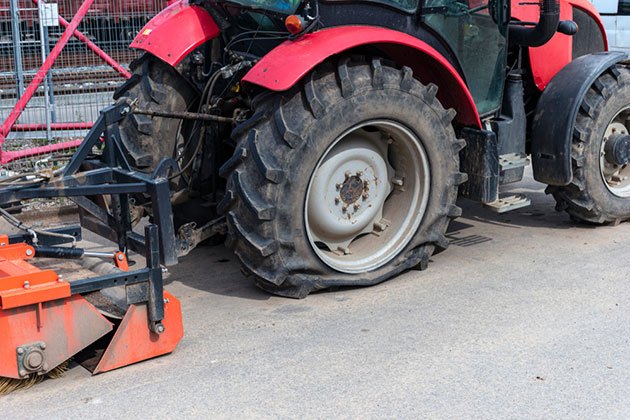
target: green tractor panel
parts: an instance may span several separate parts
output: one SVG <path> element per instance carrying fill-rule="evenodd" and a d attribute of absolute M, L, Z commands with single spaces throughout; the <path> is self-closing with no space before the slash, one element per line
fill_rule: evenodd
<path fill-rule="evenodd" d="M 133 65 L 134 76 L 116 92 L 115 99 L 132 104 L 130 115 L 119 124 L 127 158 L 136 171 L 153 172 L 165 157 L 176 161 L 170 174 L 171 200 L 183 255 L 203 239 L 222 236 L 261 288 L 283 296 L 302 297 L 313 291 L 336 286 L 364 286 L 381 282 L 413 267 L 426 268 L 431 255 L 447 248 L 446 228 L 462 211 L 455 203 L 459 194 L 502 212 L 530 204 L 524 196 L 500 197 L 499 186 L 519 181 L 531 158 L 535 179 L 549 185 L 547 190 L 571 217 L 600 225 L 630 219 L 630 135 L 630 69 L 625 54 L 607 52 L 607 40 L 597 12 L 587 0 L 543 0 L 539 3 L 501 0 L 384 0 L 362 1 L 330 0 L 247 0 L 217 1 L 177 2 L 156 16 L 139 34 L 131 46 L 145 52 Z M 150 197 L 134 196 L 135 216 L 151 215 Z"/>

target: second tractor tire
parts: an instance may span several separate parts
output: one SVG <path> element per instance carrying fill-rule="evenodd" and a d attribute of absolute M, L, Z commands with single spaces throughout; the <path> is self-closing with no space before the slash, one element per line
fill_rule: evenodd
<path fill-rule="evenodd" d="M 546 193 L 551 193 L 556 201 L 558 210 L 564 210 L 575 219 L 595 224 L 618 223 L 630 219 L 630 166 L 611 164 L 606 156 L 606 142 L 611 141 L 614 135 L 627 135 L 630 127 L 630 68 L 626 65 L 618 64 L 605 71 L 591 87 L 584 98 L 576 119 L 571 151 L 573 178 L 569 186 L 549 186 Z"/>

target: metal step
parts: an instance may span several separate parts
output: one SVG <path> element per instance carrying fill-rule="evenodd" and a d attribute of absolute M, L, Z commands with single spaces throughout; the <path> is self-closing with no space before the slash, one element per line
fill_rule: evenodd
<path fill-rule="evenodd" d="M 500 170 L 502 171 L 524 167 L 529 165 L 530 162 L 526 154 L 522 153 L 510 153 L 510 154 L 499 155 Z"/>
<path fill-rule="evenodd" d="M 501 197 L 497 200 L 491 203 L 483 204 L 490 209 L 498 213 L 504 213 L 510 211 L 528 206 L 531 204 L 531 200 L 526 196 L 522 194 L 517 194 L 508 196 Z"/>

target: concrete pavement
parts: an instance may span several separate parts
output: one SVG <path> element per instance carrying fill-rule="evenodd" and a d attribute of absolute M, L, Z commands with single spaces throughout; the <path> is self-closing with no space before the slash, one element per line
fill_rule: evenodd
<path fill-rule="evenodd" d="M 411 271 L 376 287 L 315 294 L 301 301 L 272 297 L 254 288 L 240 273 L 235 257 L 222 247 L 201 247 L 172 270 L 167 288 L 182 300 L 186 335 L 174 354 L 94 377 L 76 365 L 62 379 L 46 381 L 36 387 L 0 398 L 0 412 L 6 418 L 318 418 L 627 418 L 630 414 L 630 342 L 630 224 L 596 228 L 571 222 L 565 213 L 555 213 L 553 199 L 544 195 L 543 186 L 530 180 L 516 185 L 515 191 L 528 193 L 534 205 L 500 216 L 473 203 L 463 202 L 464 215 L 451 226 L 452 247 L 433 258 L 428 271 Z"/>

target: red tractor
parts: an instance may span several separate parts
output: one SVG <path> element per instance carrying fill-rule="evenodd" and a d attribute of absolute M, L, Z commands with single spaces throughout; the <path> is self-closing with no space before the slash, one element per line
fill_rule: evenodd
<path fill-rule="evenodd" d="M 283 296 L 302 297 L 315 290 L 338 286 L 364 286 L 381 282 L 413 267 L 426 268 L 431 255 L 449 246 L 445 233 L 450 221 L 462 214 L 456 203 L 458 193 L 502 212 L 529 204 L 525 196 L 499 197 L 499 186 L 521 180 L 530 155 L 534 176 L 573 218 L 596 224 L 617 223 L 630 218 L 630 64 L 623 53 L 609 53 L 602 23 L 594 7 L 587 0 L 543 0 L 539 3 L 497 0 L 202 0 L 176 2 L 156 16 L 138 35 L 131 46 L 146 53 L 133 64 L 134 76 L 115 93 L 116 100 L 130 104 L 130 113 L 119 126 L 125 156 L 135 171 L 151 173 L 165 157 L 176 161 L 168 174 L 180 255 L 213 234 L 227 233 L 227 243 L 261 288 Z M 155 205 L 147 196 L 135 195 L 135 216 L 150 215 Z"/>

